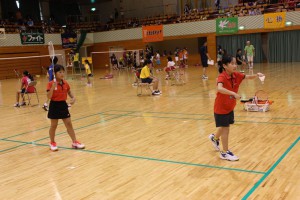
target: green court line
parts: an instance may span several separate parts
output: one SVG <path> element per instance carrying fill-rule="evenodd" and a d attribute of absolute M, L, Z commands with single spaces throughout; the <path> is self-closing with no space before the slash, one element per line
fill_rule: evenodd
<path fill-rule="evenodd" d="M 74 129 L 74 130 L 78 130 L 91 126 L 105 122 L 115 119 L 125 116 L 127 114 L 123 114 L 107 120 L 103 120 L 103 121 L 91 124 Z M 27 144 L 35 144 L 36 142 L 44 140 L 49 138 L 49 136 L 45 137 L 31 142 L 22 142 L 25 144 L 17 146 L 13 148 L 6 149 L 1 151 L 0 152 L 4 151 L 8 151 L 8 150 L 17 148 L 18 147 L 23 146 Z M 15 140 L 9 140 L 9 138 L 4 138 L 0 139 L 0 140 L 5 141 L 17 141 Z M 56 136 L 57 136 L 67 133 L 66 131 L 62 131 L 64 132 L 57 133 Z M 49 128 L 48 126 L 47 128 Z"/>
<path fill-rule="evenodd" d="M 15 137 L 16 137 L 27 134 L 33 132 L 35 132 L 41 130 L 48 129 L 49 127 L 50 126 L 47 126 L 34 130 L 21 133 L 11 136 L 4 138 L 2 139 L 9 139 Z M 74 121 L 77 121 L 87 118 L 97 115 L 107 112 L 110 112 L 108 111 L 104 111 L 106 112 L 102 112 L 96 113 L 82 117 L 76 119 L 72 119 L 72 123 Z M 59 124 L 58 122 L 58 125 L 62 125 L 63 123 L 64 122 L 60 122 Z"/>
<path fill-rule="evenodd" d="M 264 175 L 260 180 L 255 183 L 255 184 L 242 199 L 243 200 L 244 200 L 248 199 L 251 195 L 260 185 L 274 170 L 279 164 L 286 156 L 295 145 L 299 142 L 300 138 L 299 136 L 288 148 L 283 154 L 271 167 Z"/>
<path fill-rule="evenodd" d="M 129 114 L 125 116 L 139 117 L 143 118 L 147 117 L 145 118 L 153 118 L 170 119 L 175 119 L 192 120 L 213 120 L 215 119 L 209 118 L 210 119 L 204 118 L 189 118 L 177 117 L 173 117 L 157 116 L 148 116 L 136 115 L 132 115 Z M 243 121 L 235 120 L 235 122 L 251 123 L 268 124 L 283 125 L 300 126 L 300 124 L 294 123 L 277 122 L 266 122 L 250 121 Z M 105 115 L 118 115 L 116 114 L 102 114 Z M 147 113 L 146 111 L 145 113 Z"/>
<path fill-rule="evenodd" d="M 58 146 L 58 148 L 63 149 L 70 150 L 74 150 L 84 152 L 92 153 L 97 154 L 114 156 L 121 157 L 137 159 L 153 161 L 165 163 L 178 164 L 183 165 L 200 167 L 205 168 L 217 169 L 234 171 L 239 172 L 243 172 L 255 174 L 265 174 L 265 172 L 258 171 L 252 170 L 248 170 L 237 168 L 233 168 L 216 166 L 203 164 L 193 163 L 179 161 L 169 160 L 154 158 L 149 157 L 137 156 L 132 155 L 115 153 L 109 152 L 104 152 L 100 151 L 83 149 L 81 150 L 77 150 L 72 148 L 66 147 Z M 41 144 L 33 142 L 25 142 L 16 140 L 2 139 L 0 140 L 5 141 L 18 143 L 27 144 L 32 144 L 38 146 L 49 146 L 46 144 Z"/>
<path fill-rule="evenodd" d="M 190 115 L 194 116 L 194 115 L 198 116 L 196 115 L 203 116 L 201 115 L 208 116 L 213 116 L 213 114 L 201 114 L 185 113 L 181 113 L 165 112 L 159 112 L 149 111 L 145 112 L 141 111 L 135 111 L 135 112 L 152 113 L 166 114 L 170 114 L 171 116 L 171 114 L 186 115 Z M 292 120 L 300 120 L 300 118 L 287 118 L 275 117 L 271 117 L 271 119 L 275 119 Z M 270 117 L 265 117 L 249 116 L 235 115 L 235 117 L 248 117 L 260 119 L 261 118 L 265 118 L 270 119 Z M 132 111 L 127 111 L 115 110 L 111 110 L 109 111 L 125 112 L 134 112 Z"/>
<path fill-rule="evenodd" d="M 4 152 L 15 149 L 19 147 L 27 145 L 27 143 L 23 143 L 23 144 L 9 148 L 1 150 L 0 149 L 0 153 Z M 3 141 L 6 141 L 4 140 L 0 139 Z"/>
<path fill-rule="evenodd" d="M 109 119 L 94 123 L 83 126 L 76 128 L 74 128 L 74 130 L 78 130 L 88 127 L 99 124 L 110 121 L 114 119 L 120 118 L 128 115 L 126 114 L 121 114 L 123 115 L 118 115 L 115 117 Z M 49 136 L 43 138 L 33 141 L 34 142 L 38 142 L 49 138 Z M 57 133 L 56 136 L 57 136 L 67 133 L 66 131 L 62 131 L 64 132 Z"/>
<path fill-rule="evenodd" d="M 109 110 L 107 111 L 96 113 L 79 118 L 75 119 L 72 119 L 72 121 L 76 121 L 91 117 L 100 114 L 104 114 L 107 112 L 115 111 L 116 112 L 133 112 L 131 113 L 140 112 L 142 111 L 129 111 L 113 110 Z M 196 115 L 203 116 L 214 116 L 211 114 L 191 114 L 179 113 L 161 112 L 153 112 L 149 111 L 151 112 L 142 112 L 145 113 L 152 113 L 171 114 L 185 115 L 198 116 Z M 235 122 L 253 123 L 257 123 L 274 124 L 293 125 L 299 126 L 300 124 L 296 124 L 280 122 L 262 122 L 244 121 L 237 121 Z M 34 130 L 21 133 L 11 136 L 2 139 L 9 139 L 15 137 L 16 137 L 41 130 L 48 129 L 49 127 L 50 126 L 45 126 L 47 127 L 44 127 Z M 275 119 L 296 120 L 300 119 L 298 118 L 273 118 L 271 119 Z M 193 119 L 196 120 L 211 120 L 209 119 Z M 268 118 L 266 117 L 251 117 L 254 118 Z M 190 118 L 175 118 L 178 119 L 192 119 Z M 250 117 L 248 116 L 235 116 L 238 117 Z M 168 118 L 166 117 L 156 117 L 158 118 Z M 105 114 L 108 115 L 117 115 L 115 114 Z M 146 116 L 149 117 L 154 117 L 156 116 Z M 175 119 L 174 117 L 169 117 L 170 119 L 174 118 Z M 64 123 L 59 123 L 59 125 L 63 124 Z M 127 115 L 129 116 L 133 116 L 134 115 Z M 136 117 L 138 117 L 139 116 L 134 116 Z"/>

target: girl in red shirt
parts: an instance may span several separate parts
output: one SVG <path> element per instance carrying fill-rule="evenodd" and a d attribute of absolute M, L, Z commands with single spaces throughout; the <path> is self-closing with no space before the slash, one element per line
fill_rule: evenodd
<path fill-rule="evenodd" d="M 225 160 L 236 161 L 240 159 L 230 151 L 228 147 L 229 129 L 230 124 L 234 124 L 234 108 L 236 104 L 236 100 L 238 100 L 241 98 L 238 92 L 239 86 L 244 79 L 253 79 L 257 77 L 264 76 L 262 73 L 258 73 L 255 75 L 246 75 L 237 71 L 237 66 L 236 59 L 232 56 L 227 55 L 222 58 L 222 66 L 219 67 L 219 75 L 217 79 L 217 95 L 215 100 L 214 109 L 214 114 L 217 130 L 216 134 L 210 134 L 209 138 L 213 145 L 216 150 L 220 152 L 220 158 Z M 221 152 L 219 146 L 219 139 L 221 136 L 223 150 Z"/>
<path fill-rule="evenodd" d="M 24 94 L 28 92 L 29 93 L 33 93 L 34 91 L 34 86 L 28 86 L 31 81 L 34 81 L 33 77 L 29 74 L 29 72 L 25 70 L 23 73 L 23 76 L 21 80 L 21 88 L 18 92 L 17 90 L 16 97 L 16 104 L 15 102 L 14 107 L 25 106 L 26 104 L 24 98 Z M 21 95 L 23 100 L 21 104 L 19 104 L 20 93 Z"/>
<path fill-rule="evenodd" d="M 58 150 L 55 140 L 55 133 L 58 123 L 58 119 L 62 119 L 64 123 L 68 133 L 72 140 L 72 147 L 77 149 L 81 149 L 85 148 L 85 145 L 80 143 L 77 139 L 71 122 L 70 115 L 68 108 L 68 104 L 66 102 L 68 94 L 71 98 L 71 104 L 75 104 L 75 98 L 72 92 L 71 92 L 69 84 L 64 80 L 64 76 L 65 70 L 63 66 L 59 65 L 54 65 L 54 71 L 56 79 L 56 82 L 53 80 L 47 84 L 47 98 L 51 99 L 48 113 L 48 117 L 51 121 L 51 124 L 49 132 L 50 140 L 50 148 L 53 152 Z"/>

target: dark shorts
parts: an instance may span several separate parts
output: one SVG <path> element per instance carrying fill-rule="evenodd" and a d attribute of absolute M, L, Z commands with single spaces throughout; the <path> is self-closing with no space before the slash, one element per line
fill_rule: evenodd
<path fill-rule="evenodd" d="M 152 80 L 154 79 L 148 78 L 143 78 L 145 79 L 141 79 L 142 83 L 150 83 L 148 84 L 152 83 Z"/>
<path fill-rule="evenodd" d="M 89 74 L 86 76 L 90 77 L 93 77 L 93 74 Z"/>
<path fill-rule="evenodd" d="M 24 88 L 20 90 L 22 91 L 20 93 L 24 94 L 26 89 Z"/>
<path fill-rule="evenodd" d="M 203 59 L 203 61 L 201 58 L 203 68 L 204 67 L 208 67 L 208 60 L 207 59 Z"/>
<path fill-rule="evenodd" d="M 230 113 L 226 114 L 218 114 L 214 113 L 215 123 L 216 123 L 216 127 L 229 127 L 230 124 L 234 124 L 234 113 L 232 110 Z"/>
<path fill-rule="evenodd" d="M 50 101 L 49 109 L 48 114 L 48 118 L 51 119 L 62 119 L 69 118 L 70 116 L 70 115 L 66 101 Z"/>

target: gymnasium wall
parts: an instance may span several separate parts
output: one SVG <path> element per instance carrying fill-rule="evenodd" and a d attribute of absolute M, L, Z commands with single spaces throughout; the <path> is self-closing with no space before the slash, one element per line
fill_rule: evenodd
<path fill-rule="evenodd" d="M 195 38 L 206 37 L 208 42 L 208 49 L 209 53 L 214 60 L 216 59 L 216 36 L 215 31 L 216 25 L 215 20 L 208 20 L 206 21 L 200 21 L 196 22 L 172 24 L 163 26 L 164 36 L 164 43 L 153 43 L 156 47 L 163 49 L 170 45 L 171 47 L 178 46 L 177 41 L 181 45 L 184 38 L 188 41 L 185 46 L 191 50 L 190 58 L 194 60 L 193 63 L 199 63 L 199 55 L 196 51 L 196 43 L 190 42 L 195 40 Z M 84 43 L 84 46 L 92 46 L 86 49 L 89 56 L 91 52 L 102 51 L 108 51 L 111 46 L 123 47 L 129 49 L 144 49 L 146 44 L 142 42 L 142 27 L 129 29 L 119 30 L 103 32 L 89 33 Z M 10 55 L 11 58 L 14 53 L 20 53 L 26 56 L 28 52 L 40 55 L 48 55 L 47 44 L 51 40 L 57 49 L 62 50 L 61 43 L 61 38 L 60 34 L 45 34 L 45 45 L 21 45 L 20 37 L 19 34 L 6 34 L 6 39 L 0 39 L 0 56 L 3 57 Z M 292 21 L 294 26 L 282 28 L 284 29 L 269 30 L 263 29 L 263 15 L 257 16 L 253 16 L 239 17 L 239 25 L 243 25 L 247 28 L 237 34 L 246 34 L 268 32 L 292 30 L 300 30 L 300 11 L 286 12 L 287 21 Z M 17 61 L 15 59 L 16 64 L 10 63 L 8 67 L 5 62 L 0 61 L 0 79 L 12 77 L 5 72 L 6 71 L 12 72 L 12 66 L 18 66 Z M 94 68 L 103 68 L 108 61 L 97 55 L 94 59 Z M 47 66 L 49 62 L 48 58 L 40 60 L 40 66 Z M 27 64 L 26 68 L 35 71 L 34 67 L 37 63 L 33 63 L 31 67 Z"/>
<path fill-rule="evenodd" d="M 36 56 L 49 55 L 47 42 L 52 41 L 55 49 L 61 53 L 64 52 L 65 56 L 71 51 L 68 49 L 63 49 L 61 45 L 61 38 L 60 34 L 45 34 L 45 45 L 21 45 L 20 34 L 6 34 L 6 38 L 0 40 L 0 58 L 8 58 L 21 57 Z M 0 79 L 4 79 L 16 77 L 12 69 L 16 69 L 21 72 L 26 69 L 33 74 L 42 74 L 42 67 L 46 68 L 49 64 L 50 66 L 49 57 L 39 57 L 41 58 L 27 59 L 16 59 L 0 60 Z M 93 44 L 93 34 L 88 34 L 84 44 L 87 45 Z M 62 63 L 67 63 L 67 58 L 65 57 Z M 59 56 L 59 61 L 61 58 Z"/>
<path fill-rule="evenodd" d="M 19 60 L 17 59 L 12 59 L 0 60 L 0 79 L 4 79 L 11 78 L 15 77 L 15 74 L 13 70 L 14 69 L 18 70 L 20 72 L 24 72 L 22 71 L 27 70 L 32 74 L 41 74 L 42 69 L 41 66 L 45 65 L 43 66 L 49 65 L 49 57 L 47 58 L 32 58 Z M 30 46 L 32 47 L 24 47 L 18 48 L 16 51 L 16 47 L 10 47 L 0 48 L 0 58 L 9 58 L 20 57 L 37 56 L 41 55 L 48 54 L 48 49 L 41 46 L 34 47 Z"/>

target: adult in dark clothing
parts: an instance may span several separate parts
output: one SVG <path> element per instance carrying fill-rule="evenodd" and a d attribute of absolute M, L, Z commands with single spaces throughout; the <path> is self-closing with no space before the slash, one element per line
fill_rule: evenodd
<path fill-rule="evenodd" d="M 204 42 L 203 46 L 200 49 L 200 55 L 203 68 L 203 72 L 202 79 L 208 79 L 207 75 L 206 74 L 206 69 L 208 66 L 208 60 L 210 60 L 211 59 L 208 53 L 207 46 L 207 42 Z"/>

